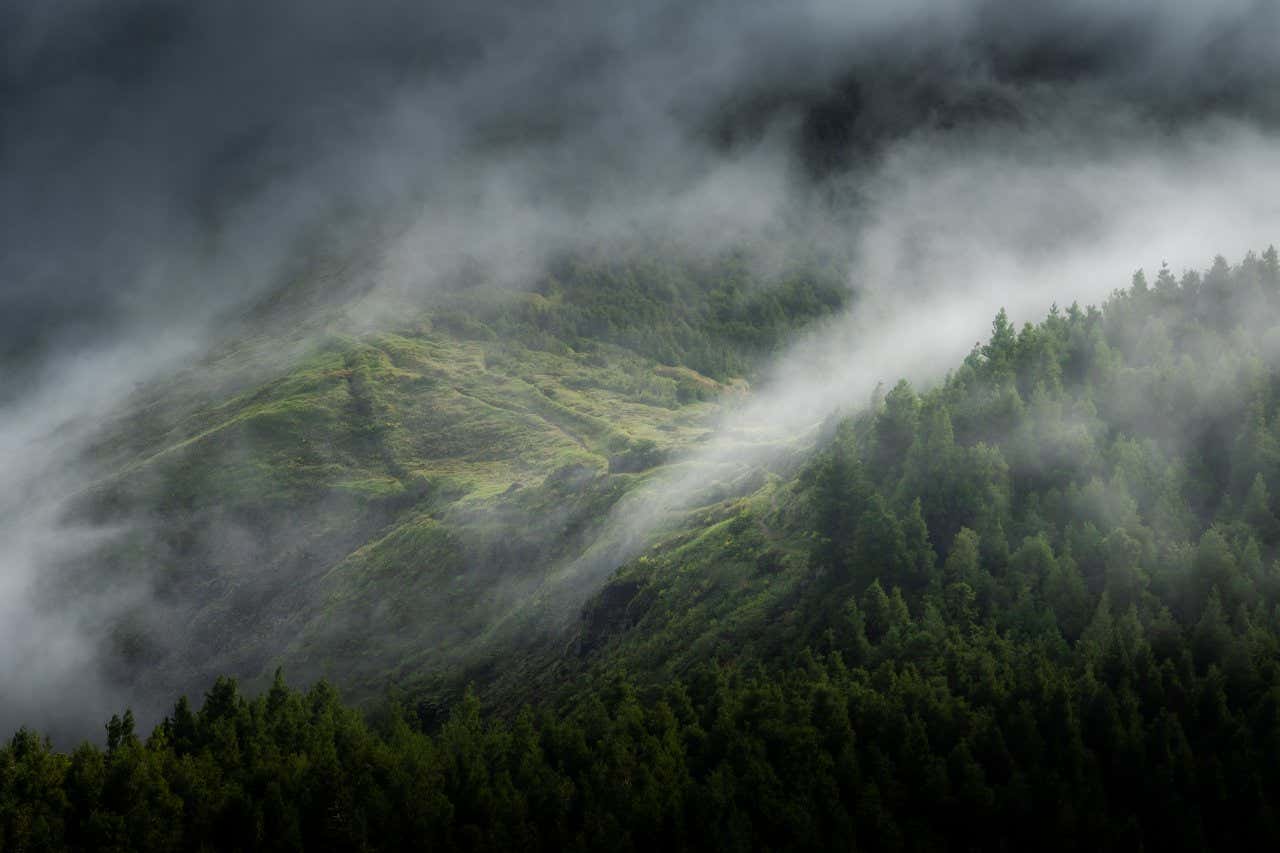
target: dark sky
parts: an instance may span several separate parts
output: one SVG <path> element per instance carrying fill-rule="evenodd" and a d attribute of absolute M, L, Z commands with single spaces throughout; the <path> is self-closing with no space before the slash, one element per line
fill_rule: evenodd
<path fill-rule="evenodd" d="M 1072 2 L 1031 4 L 1009 0 L 881 3 L 780 2 L 430 2 L 342 0 L 180 2 L 174 0 L 12 0 L 0 8 L 0 352 L 17 354 L 41 341 L 85 341 L 140 317 L 215 310 L 268 288 L 304 235 L 338 215 L 394 218 L 403 206 L 437 203 L 465 208 L 497 176 L 541 209 L 572 217 L 660 188 L 681 186 L 726 158 L 769 140 L 797 193 L 860 168 L 890 141 L 919 129 L 1038 121 L 1053 91 L 1109 109 L 1122 105 L 1172 126 L 1216 113 L 1271 123 L 1279 109 L 1280 29 L 1276 2 Z"/>

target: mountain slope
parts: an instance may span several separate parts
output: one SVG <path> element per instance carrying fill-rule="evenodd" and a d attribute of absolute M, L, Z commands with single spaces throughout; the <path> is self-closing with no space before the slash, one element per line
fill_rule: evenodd
<path fill-rule="evenodd" d="M 567 262 L 525 295 L 477 285 L 422 301 L 368 308 L 385 331 L 358 331 L 351 322 L 322 316 L 293 341 L 255 334 L 166 385 L 141 389 L 88 453 L 101 475 L 78 500 L 78 514 L 117 534 L 93 561 L 65 568 L 71 583 L 83 588 L 146 584 L 150 591 L 111 624 L 106 661 L 118 678 L 165 694 L 190 689 L 225 671 L 264 682 L 279 663 L 307 679 L 327 675 L 357 694 L 377 695 L 390 685 L 466 677 L 458 672 L 504 652 L 499 626 L 555 569 L 584 555 L 612 505 L 676 453 L 708 435 L 713 414 L 748 391 L 744 373 L 796 329 L 841 305 L 845 287 L 829 272 L 799 263 L 772 281 L 747 279 L 740 257 L 701 262 Z M 555 602 L 555 613 L 524 614 L 509 630 L 545 629 L 546 618 L 572 613 L 585 593 L 574 592 L 575 601 Z M 306 297 L 297 295 L 264 305 L 266 321 L 279 325 Z"/>
<path fill-rule="evenodd" d="M 581 612 L 575 641 L 562 647 L 538 709 L 502 707 L 487 721 L 471 692 L 442 713 L 432 702 L 389 707 L 367 722 L 322 682 L 303 695 L 277 682 L 251 701 L 229 679 L 216 681 L 197 713 L 183 698 L 144 744 L 129 714 L 110 721 L 106 754 L 87 746 L 63 756 L 25 730 L 0 751 L 0 838 L 17 843 L 171 849 L 181 846 L 512 849 L 1062 849 L 1241 849 L 1280 840 L 1275 754 L 1280 748 L 1280 521 L 1274 497 L 1280 466 L 1280 268 L 1272 252 L 1176 281 L 1163 269 L 1152 288 L 1141 275 L 1100 309 L 1071 307 L 1015 332 L 1002 311 L 989 337 L 939 386 L 919 394 L 904 382 L 835 427 L 799 472 L 768 475 L 749 496 L 730 495 L 683 515 L 675 532 L 621 569 Z M 430 551 L 438 530 L 393 531 Z"/>
<path fill-rule="evenodd" d="M 1001 311 L 988 343 L 974 351 L 939 387 L 920 394 L 902 381 L 868 411 L 843 422 L 820 454 L 792 481 L 775 481 L 750 498 L 728 503 L 618 572 L 584 612 L 580 648 L 585 658 L 664 678 L 689 671 L 704 659 L 784 661 L 808 645 L 861 661 L 866 653 L 850 624 L 867 618 L 861 603 L 873 583 L 900 599 L 916 618 L 967 599 L 974 622 L 1005 637 L 1052 635 L 1059 649 L 1075 645 L 1099 614 L 1134 615 L 1146 626 L 1169 619 L 1194 627 L 1213 597 L 1236 626 L 1272 624 L 1280 590 L 1280 546 L 1273 495 L 1280 486 L 1280 455 L 1275 452 L 1280 396 L 1280 333 L 1275 320 L 1280 303 L 1280 268 L 1273 250 L 1230 270 L 1221 259 L 1205 275 L 1187 274 L 1179 283 L 1164 269 L 1152 288 L 1142 275 L 1101 308 L 1054 310 L 1042 323 L 1015 330 Z"/>

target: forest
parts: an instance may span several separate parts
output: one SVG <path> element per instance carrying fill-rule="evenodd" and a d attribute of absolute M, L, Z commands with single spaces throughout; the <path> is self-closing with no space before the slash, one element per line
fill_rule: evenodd
<path fill-rule="evenodd" d="M 195 704 L 183 697 L 150 733 L 139 732 L 129 710 L 106 722 L 105 748 L 89 743 L 64 752 L 35 730 L 18 730 L 0 750 L 0 849 L 173 850 L 576 850 L 698 850 L 1255 849 L 1280 835 L 1280 370 L 1280 265 L 1274 248 L 1231 265 L 1219 257 L 1206 272 L 1142 274 L 1100 306 L 1068 306 L 1018 329 L 1001 310 L 988 338 L 934 387 L 880 389 L 866 407 L 829 424 L 819 449 L 777 493 L 765 533 L 749 500 L 728 504 L 693 552 L 661 544 L 623 569 L 581 616 L 583 642 L 565 653 L 568 678 L 540 701 L 490 710 L 469 690 L 444 710 L 400 699 L 357 710 L 324 681 L 298 691 L 283 680 L 254 696 L 222 677 Z M 709 621 L 715 654 L 689 655 L 680 615 L 717 604 L 739 615 Z M 775 597 L 733 597 L 783 584 Z"/>

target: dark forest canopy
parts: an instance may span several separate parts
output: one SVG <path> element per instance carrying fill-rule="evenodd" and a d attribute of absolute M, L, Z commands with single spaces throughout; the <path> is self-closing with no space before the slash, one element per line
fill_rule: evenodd
<path fill-rule="evenodd" d="M 1142 275 L 1100 308 L 1071 306 L 1017 330 L 1001 311 L 990 335 L 940 386 L 922 393 L 901 382 L 838 427 L 804 470 L 782 490 L 777 514 L 763 519 L 746 502 L 707 530 L 702 552 L 660 546 L 631 566 L 586 610 L 575 678 L 543 705 L 487 716 L 469 693 L 443 716 L 393 705 L 366 718 L 323 683 L 301 693 L 278 683 L 252 700 L 220 679 L 197 710 L 183 698 L 145 740 L 128 713 L 109 721 L 105 750 L 87 744 L 65 754 L 25 729 L 0 750 L 0 848 L 9 849 L 729 849 L 1257 849 L 1280 840 L 1280 523 L 1275 496 L 1280 488 L 1280 266 L 1273 248 L 1232 268 L 1221 258 L 1205 273 Z M 688 660 L 680 615 L 715 600 L 732 610 L 741 589 L 786 579 L 789 544 L 803 556 L 795 583 L 749 620 L 746 603 L 721 623 L 714 659 Z M 690 594 L 679 577 L 692 571 L 709 579 Z M 656 651 L 675 671 L 645 664 Z"/>

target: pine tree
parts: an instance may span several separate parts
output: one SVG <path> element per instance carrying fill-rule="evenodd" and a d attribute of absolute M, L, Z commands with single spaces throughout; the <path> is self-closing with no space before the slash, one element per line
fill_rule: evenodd
<path fill-rule="evenodd" d="M 1240 589 L 1239 569 L 1229 544 L 1218 527 L 1210 527 L 1202 536 L 1196 553 L 1194 565 L 1194 592 L 1196 596 L 1195 603 L 1202 609 L 1211 589 L 1216 590 L 1219 596 Z M 1224 602 L 1220 601 L 1220 605 L 1234 606 L 1237 602 L 1233 599 Z"/>
<path fill-rule="evenodd" d="M 865 617 L 867 638 L 874 644 L 880 643 L 895 624 L 894 606 L 877 578 L 868 586 L 862 597 L 861 610 Z"/>
<path fill-rule="evenodd" d="M 1265 480 L 1260 472 L 1254 478 L 1243 504 L 1241 512 L 1242 519 L 1253 529 L 1264 544 L 1271 545 L 1275 544 L 1280 533 L 1280 525 L 1271 508 L 1271 501 Z"/>
<path fill-rule="evenodd" d="M 1016 350 L 1016 333 L 1004 308 L 1001 308 L 992 323 L 992 334 L 988 343 L 981 348 L 990 376 L 1003 376 L 1010 372 Z"/>
<path fill-rule="evenodd" d="M 1220 664 L 1226 657 L 1231 641 L 1231 632 L 1224 613 L 1222 601 L 1218 590 L 1215 586 L 1209 593 L 1201 616 L 1192 634 L 1192 651 L 1198 666 L 1205 669 L 1214 664 Z"/>
<path fill-rule="evenodd" d="M 902 582 L 907 591 L 917 594 L 924 591 L 934 576 L 936 561 L 936 555 L 929 539 L 929 531 L 923 515 L 921 498 L 915 497 L 901 523 L 908 563 Z"/>
<path fill-rule="evenodd" d="M 1271 244 L 1263 254 L 1261 260 L 1261 272 L 1262 284 L 1270 293 L 1275 294 L 1280 291 L 1280 259 L 1275 246 Z"/>
<path fill-rule="evenodd" d="M 1146 574 L 1139 565 L 1142 549 L 1140 543 L 1122 529 L 1115 529 L 1103 543 L 1106 570 L 1105 589 L 1116 609 L 1125 609 L 1140 602 L 1147 589 L 1148 581 Z"/>
<path fill-rule="evenodd" d="M 919 421 L 919 401 L 907 380 L 901 380 L 886 396 L 883 408 L 876 417 L 874 424 L 874 450 L 871 459 L 871 467 L 876 478 L 883 482 L 904 464 L 908 451 L 915 439 Z"/>
<path fill-rule="evenodd" d="M 1059 628 L 1065 638 L 1070 641 L 1078 639 L 1089 620 L 1089 599 L 1084 580 L 1077 567 L 1075 560 L 1067 553 L 1055 559 L 1044 584 L 1044 598 L 1055 614 Z"/>
<path fill-rule="evenodd" d="M 864 513 L 859 520 L 854 539 L 852 570 L 855 582 L 864 583 L 881 577 L 887 584 L 899 585 L 912 569 L 911 555 L 908 551 L 902 528 L 897 519 L 881 497 L 877 494 L 873 494 Z"/>
<path fill-rule="evenodd" d="M 1130 292 L 1135 297 L 1143 297 L 1147 295 L 1149 291 L 1147 280 L 1143 269 L 1139 269 L 1132 275 L 1132 284 Z"/>
<path fill-rule="evenodd" d="M 1169 268 L 1167 263 L 1162 262 L 1160 270 L 1157 275 L 1155 287 L 1156 292 L 1167 302 L 1172 302 L 1176 297 L 1179 285 Z"/>
<path fill-rule="evenodd" d="M 813 553 L 814 562 L 828 569 L 837 577 L 843 577 L 849 565 L 857 527 L 871 494 L 871 488 L 850 442 L 839 437 L 815 467 L 813 498 L 816 529 L 819 537 Z"/>

